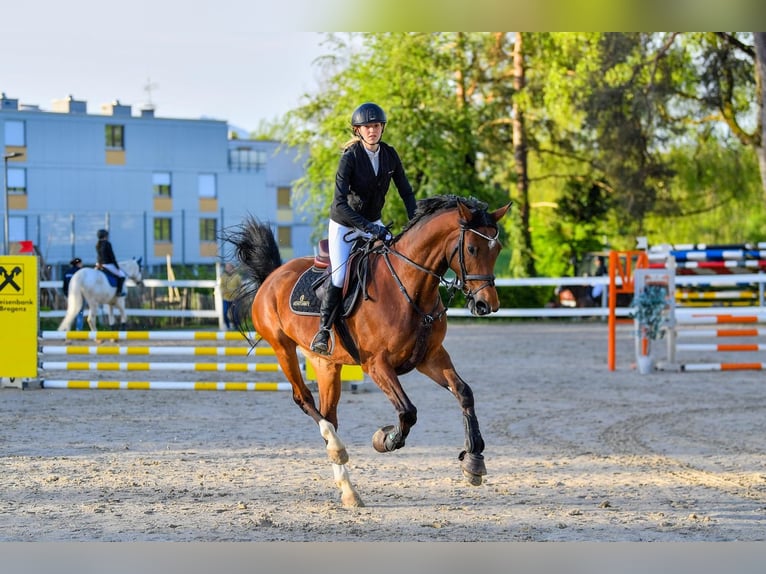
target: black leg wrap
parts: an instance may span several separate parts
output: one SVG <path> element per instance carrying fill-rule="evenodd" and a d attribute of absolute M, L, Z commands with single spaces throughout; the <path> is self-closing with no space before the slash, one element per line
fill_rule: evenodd
<path fill-rule="evenodd" d="M 483 481 L 481 477 L 487 474 L 484 458 L 482 454 L 485 445 L 480 433 L 477 419 L 473 412 L 464 413 L 464 422 L 466 439 L 465 448 L 458 457 L 461 462 L 461 466 L 464 475 L 472 485 L 478 486 Z"/>
<path fill-rule="evenodd" d="M 479 429 L 478 421 L 475 414 L 470 414 L 464 413 L 465 443 L 465 452 L 476 454 L 481 454 L 485 447 L 484 442 Z"/>

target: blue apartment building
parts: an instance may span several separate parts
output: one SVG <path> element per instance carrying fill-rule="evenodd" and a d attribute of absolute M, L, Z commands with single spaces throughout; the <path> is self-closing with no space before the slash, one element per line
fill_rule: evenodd
<path fill-rule="evenodd" d="M 54 101 L 49 111 L 2 94 L 0 98 L 0 147 L 4 152 L 3 179 L 9 226 L 9 243 L 31 239 L 47 265 L 61 266 L 77 255 L 88 265 L 95 261 L 96 231 L 106 227 L 118 258 L 142 257 L 145 265 L 191 265 L 216 263 L 222 254 L 220 235 L 225 228 L 239 224 L 249 213 L 272 224 L 284 260 L 313 253 L 311 221 L 294 206 L 293 185 L 305 173 L 299 150 L 283 146 L 280 142 L 240 139 L 232 134 L 226 121 L 209 119 L 176 119 L 157 117 L 151 105 L 135 110 L 117 101 L 102 106 L 99 113 L 88 113 L 87 102 L 70 97 Z"/>

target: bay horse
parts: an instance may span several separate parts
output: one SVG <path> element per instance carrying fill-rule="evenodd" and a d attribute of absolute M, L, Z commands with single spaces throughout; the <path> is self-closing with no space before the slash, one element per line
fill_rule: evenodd
<path fill-rule="evenodd" d="M 339 434 L 337 408 L 341 393 L 341 366 L 358 363 L 392 403 L 398 415 L 398 424 L 382 426 L 372 436 L 373 449 L 384 454 L 401 448 L 417 420 L 417 410 L 403 390 L 398 376 L 416 369 L 454 394 L 462 410 L 465 433 L 465 448 L 458 456 L 464 476 L 471 485 L 480 485 L 486 469 L 482 453 L 485 448 L 475 411 L 473 391 L 457 372 L 443 344 L 448 320 L 439 287 L 447 283 L 444 276 L 450 268 L 456 276 L 449 288 L 453 295 L 457 288 L 464 293 L 469 311 L 476 316 L 489 315 L 500 307 L 494 280 L 494 266 L 500 250 L 498 222 L 511 207 L 510 203 L 490 213 L 485 204 L 471 198 L 440 196 L 419 200 L 415 216 L 389 244 L 370 239 L 365 257 L 361 296 L 343 317 L 336 317 L 329 357 L 310 352 L 310 344 L 319 326 L 318 314 L 296 314 L 290 300 L 293 288 L 304 273 L 315 265 L 312 257 L 295 258 L 283 264 L 271 227 L 250 215 L 223 238 L 234 246 L 236 256 L 249 278 L 233 303 L 242 335 L 254 346 L 263 338 L 274 350 L 280 367 L 291 384 L 293 401 L 319 425 L 343 506 L 360 507 L 365 505 L 352 483 L 346 466 L 349 456 Z M 297 348 L 310 360 L 317 377 L 319 408 L 302 377 Z M 254 340 L 248 335 L 246 311 L 257 334 Z"/>
<path fill-rule="evenodd" d="M 101 304 L 107 305 L 109 328 L 113 328 L 115 322 L 114 311 L 118 311 L 120 315 L 120 329 L 124 330 L 127 326 L 127 314 L 125 308 L 125 296 L 117 296 L 116 287 L 111 285 L 104 272 L 98 269 L 89 267 L 82 267 L 71 278 L 68 291 L 67 306 L 67 311 L 58 328 L 59 331 L 70 331 L 73 321 L 86 301 L 89 310 L 87 318 L 90 330 L 97 330 L 97 313 Z M 136 285 L 142 285 L 142 258 L 119 261 L 118 265 Z"/>

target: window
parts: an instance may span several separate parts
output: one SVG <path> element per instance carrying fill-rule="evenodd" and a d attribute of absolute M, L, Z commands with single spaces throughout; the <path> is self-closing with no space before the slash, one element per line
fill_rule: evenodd
<path fill-rule="evenodd" d="M 266 153 L 261 150 L 255 150 L 249 147 L 240 147 L 238 148 L 229 150 L 229 161 L 230 169 L 240 171 L 259 171 L 266 168 Z"/>
<path fill-rule="evenodd" d="M 114 150 L 124 150 L 124 126 L 122 125 L 107 124 L 105 127 L 106 148 Z"/>
<path fill-rule="evenodd" d="M 26 147 L 25 132 L 25 121 L 7 120 L 4 122 L 5 142 L 5 146 Z"/>
<path fill-rule="evenodd" d="M 172 220 L 169 218 L 154 218 L 154 242 L 172 242 Z"/>
<path fill-rule="evenodd" d="M 198 190 L 199 198 L 217 198 L 216 182 L 216 178 L 215 174 L 199 174 L 198 179 Z"/>
<path fill-rule="evenodd" d="M 14 216 L 9 216 L 9 242 L 14 241 L 22 241 L 28 239 L 27 225 L 27 221 L 26 217 Z"/>
<path fill-rule="evenodd" d="M 27 194 L 26 183 L 26 168 L 8 167 L 7 172 L 7 189 L 9 194 Z"/>
<path fill-rule="evenodd" d="M 215 242 L 217 238 L 217 220 L 214 218 L 201 218 L 199 221 L 199 231 L 200 241 L 209 242 Z"/>
<path fill-rule="evenodd" d="M 279 209 L 290 209 L 291 188 L 287 187 L 279 187 L 277 190 L 277 205 Z"/>
<path fill-rule="evenodd" d="M 279 247 L 292 247 L 292 228 L 288 226 L 279 226 L 277 229 L 277 235 L 278 243 Z"/>
<path fill-rule="evenodd" d="M 153 175 L 153 189 L 155 197 L 167 198 L 171 198 L 171 174 L 168 172 L 155 172 Z"/>

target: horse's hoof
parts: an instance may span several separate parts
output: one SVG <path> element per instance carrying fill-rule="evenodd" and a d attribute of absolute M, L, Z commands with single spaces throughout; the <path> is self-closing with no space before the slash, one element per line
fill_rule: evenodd
<path fill-rule="evenodd" d="M 483 480 L 481 475 L 472 474 L 464 469 L 462 469 L 463 475 L 471 486 L 480 486 Z"/>
<path fill-rule="evenodd" d="M 478 486 L 482 484 L 482 476 L 487 475 L 486 467 L 484 461 L 483 455 L 479 453 L 469 453 L 463 450 L 459 456 L 464 477 L 466 478 L 471 485 Z"/>
<path fill-rule="evenodd" d="M 386 442 L 389 437 L 389 434 L 397 428 L 393 425 L 387 425 L 377 430 L 372 437 L 372 444 L 376 452 L 385 453 L 395 449 L 386 446 Z"/>
<path fill-rule="evenodd" d="M 361 508 L 366 506 L 356 491 L 351 491 L 343 494 L 341 498 L 341 502 L 344 508 Z"/>

